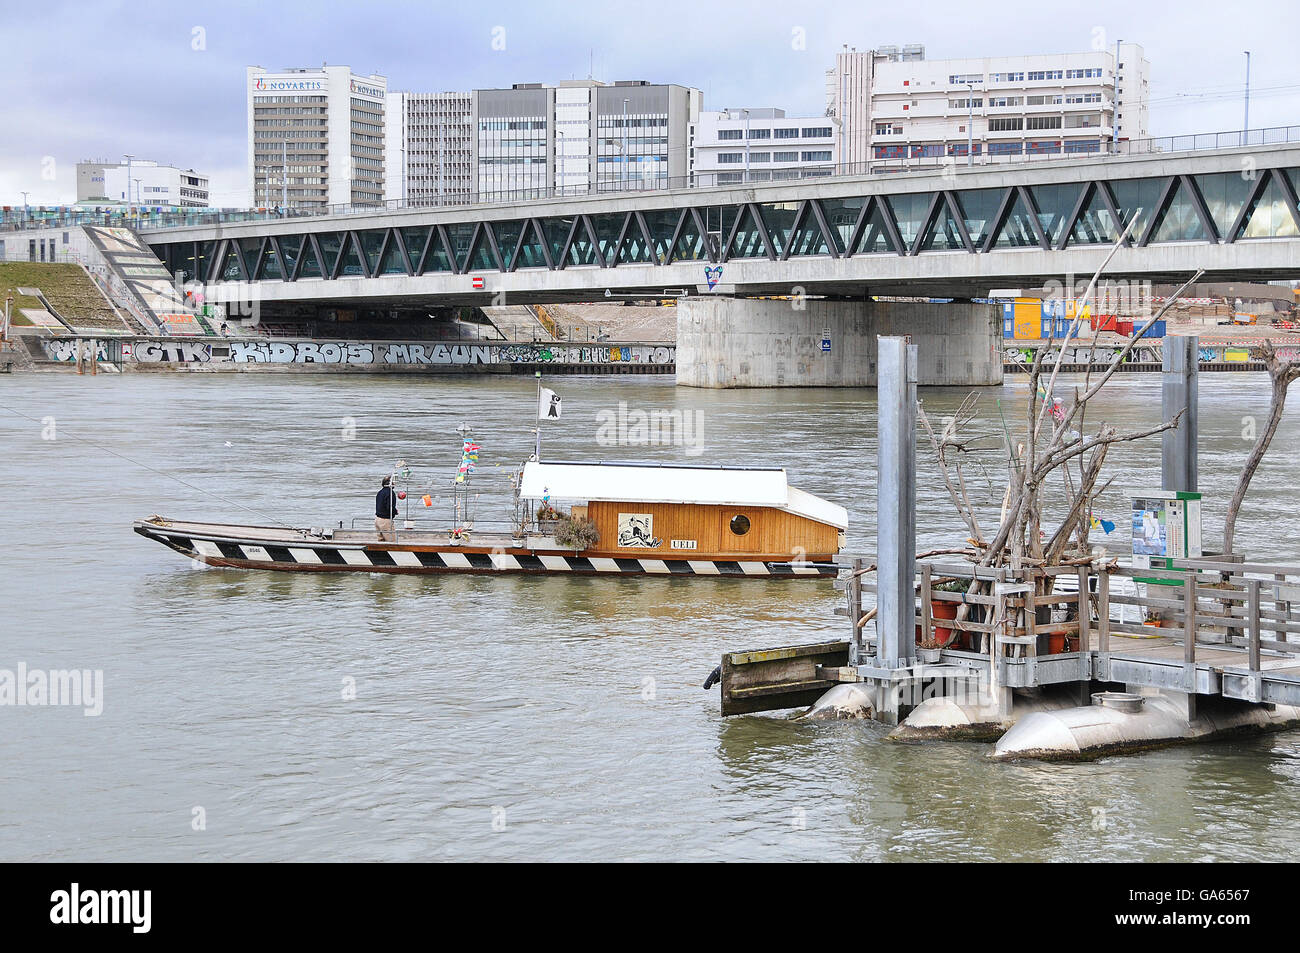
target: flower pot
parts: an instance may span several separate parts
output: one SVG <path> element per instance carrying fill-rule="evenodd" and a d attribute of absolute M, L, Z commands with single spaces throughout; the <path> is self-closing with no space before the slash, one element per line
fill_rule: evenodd
<path fill-rule="evenodd" d="M 936 620 L 950 621 L 955 619 L 959 607 L 958 603 L 939 601 L 933 601 L 931 609 L 932 616 Z M 944 646 L 950 645 L 954 640 L 954 629 L 940 626 L 936 624 L 934 628 L 934 640 Z"/>
<path fill-rule="evenodd" d="M 1067 634 L 1063 631 L 1056 631 L 1048 634 L 1047 639 L 1047 654 L 1060 654 L 1067 651 Z"/>

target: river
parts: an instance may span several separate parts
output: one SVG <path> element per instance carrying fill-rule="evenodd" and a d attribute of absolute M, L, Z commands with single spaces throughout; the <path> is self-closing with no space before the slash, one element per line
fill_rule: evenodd
<path fill-rule="evenodd" d="M 0 527 L 0 668 L 103 670 L 103 714 L 88 718 L 76 707 L 0 707 L 0 860 L 718 860 L 1282 860 L 1300 835 L 1300 731 L 1064 765 L 989 763 L 984 744 L 893 745 L 875 723 L 796 724 L 775 714 L 721 719 L 717 692 L 699 686 L 724 651 L 836 638 L 844 628 L 829 581 L 296 575 L 201 568 L 130 531 L 131 519 L 156 514 L 248 523 L 252 510 L 294 524 L 326 525 L 368 514 L 379 479 L 400 457 L 424 480 L 448 478 L 460 453 L 456 425 L 469 421 L 481 446 L 478 513 L 506 512 L 509 471 L 531 451 L 534 381 L 520 377 L 20 375 L 0 377 L 0 479 L 7 505 Z M 544 457 L 786 466 L 793 484 L 847 505 L 849 552 L 874 551 L 875 391 L 865 390 L 696 391 L 650 377 L 561 377 L 547 382 L 565 398 L 563 420 L 546 428 Z M 1268 379 L 1259 373 L 1202 376 L 1200 461 L 1207 543 L 1217 543 L 1225 503 L 1249 446 L 1249 418 L 1267 411 Z M 1255 558 L 1296 560 L 1300 438 L 1292 404 L 1239 520 L 1238 541 Z M 682 410 L 703 424 L 698 445 L 608 447 L 601 426 L 623 401 L 629 411 Z M 1116 481 L 1098 509 L 1118 527 L 1100 543 L 1127 552 L 1127 490 L 1159 486 L 1159 440 L 1119 448 L 1106 465 Z M 922 439 L 917 505 L 920 551 L 964 539 Z M 1159 376 L 1118 376 L 1091 417 L 1127 428 L 1159 420 Z M 982 393 L 976 426 L 991 438 L 1024 418 L 1024 378 Z M 989 451 L 987 480 L 976 486 L 988 513 L 999 503 L 999 453 Z M 941 417 L 965 396 L 959 389 L 922 389 L 925 406 Z"/>

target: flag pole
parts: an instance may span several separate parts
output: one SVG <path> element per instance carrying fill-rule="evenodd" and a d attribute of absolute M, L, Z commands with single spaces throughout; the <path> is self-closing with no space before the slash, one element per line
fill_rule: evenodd
<path fill-rule="evenodd" d="M 540 425 L 541 419 L 542 373 L 538 370 L 535 374 L 537 382 L 537 398 L 535 404 L 535 424 L 536 430 L 535 459 L 540 464 L 541 436 L 541 429 Z"/>

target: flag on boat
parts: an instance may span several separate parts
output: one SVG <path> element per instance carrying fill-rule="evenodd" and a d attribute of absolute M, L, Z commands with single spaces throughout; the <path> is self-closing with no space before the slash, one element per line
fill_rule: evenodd
<path fill-rule="evenodd" d="M 557 419 L 561 418 L 561 397 L 552 390 L 542 387 L 539 394 L 538 415 L 538 420 Z"/>

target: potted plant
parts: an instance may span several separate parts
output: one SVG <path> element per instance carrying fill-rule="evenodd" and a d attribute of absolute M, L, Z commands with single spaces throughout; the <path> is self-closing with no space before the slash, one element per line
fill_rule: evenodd
<path fill-rule="evenodd" d="M 599 543 L 600 537 L 598 529 L 593 521 L 587 518 L 565 515 L 558 520 L 554 533 L 555 540 L 560 546 L 580 551 Z"/>
<path fill-rule="evenodd" d="M 548 503 L 543 503 L 537 508 L 536 515 L 539 532 L 544 535 L 553 535 L 563 514 Z"/>
<path fill-rule="evenodd" d="M 961 603 L 943 600 L 931 600 L 931 614 L 934 619 L 949 621 L 955 619 Z M 932 592 L 965 593 L 969 590 L 971 579 L 954 578 L 941 581 L 932 585 Z M 939 647 L 947 647 L 957 640 L 958 634 L 953 628 L 934 625 L 934 639 Z"/>

